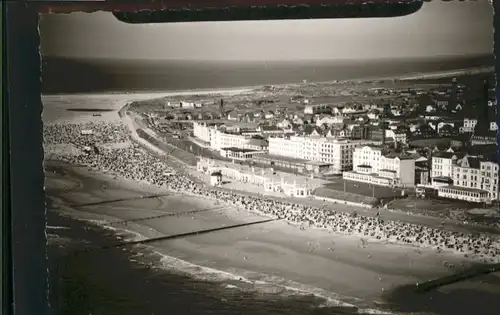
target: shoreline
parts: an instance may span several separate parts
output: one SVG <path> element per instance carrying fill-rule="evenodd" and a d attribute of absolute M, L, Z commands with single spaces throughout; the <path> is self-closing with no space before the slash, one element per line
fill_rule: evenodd
<path fill-rule="evenodd" d="M 226 94 L 253 92 L 258 89 L 268 86 L 279 88 L 284 88 L 288 86 L 302 85 L 305 83 L 299 82 L 255 85 L 230 87 L 199 88 L 175 90 L 142 90 L 127 92 L 123 91 L 95 92 L 55 93 L 42 93 L 42 98 L 45 96 L 58 96 L 62 97 L 66 96 L 85 95 L 98 97 L 101 96 L 135 96 L 139 97 L 142 95 L 160 95 L 168 97 L 173 96 L 191 96 L 195 95 Z M 494 66 L 486 66 L 481 67 L 474 67 L 452 70 L 421 72 L 414 72 L 395 76 L 379 77 L 367 77 L 356 79 L 317 81 L 307 81 L 307 84 L 343 85 L 348 84 L 355 84 L 372 83 L 378 81 L 415 81 L 429 79 L 442 79 L 450 77 L 481 74 L 494 71 Z"/>
<path fill-rule="evenodd" d="M 222 271 L 189 263 L 164 254 L 148 246 L 140 246 L 123 250 L 112 250 L 112 254 L 103 252 L 96 254 L 100 246 L 111 243 L 116 239 L 126 239 L 127 235 L 89 222 L 49 212 L 49 222 L 54 223 L 53 230 L 48 233 L 49 238 L 48 245 L 49 251 L 59 259 L 51 262 L 51 300 L 56 314 L 64 314 L 64 304 L 68 294 L 62 290 L 72 278 L 66 274 L 63 281 L 56 278 L 65 272 L 69 265 L 75 265 L 75 260 L 70 256 L 78 244 L 92 250 L 83 255 L 107 255 L 106 261 L 112 261 L 113 268 L 108 268 L 109 264 L 99 267 L 99 271 L 87 272 L 91 280 L 85 279 L 85 284 L 92 283 L 92 287 L 107 292 L 108 299 L 134 300 L 141 305 L 146 300 L 148 305 L 158 306 L 150 312 L 155 313 L 162 309 L 157 305 L 165 302 L 165 294 L 170 297 L 174 291 L 168 291 L 164 284 L 174 282 L 169 289 L 175 290 L 176 299 L 182 299 L 188 283 L 188 292 L 196 292 L 198 296 L 207 286 L 213 295 L 216 291 L 220 304 L 218 309 L 225 309 L 225 314 L 248 314 L 239 308 L 254 308 L 261 314 L 274 314 L 272 310 L 265 307 L 275 301 L 280 301 L 280 308 L 290 308 L 287 314 L 308 315 L 312 309 L 316 310 L 313 314 L 355 314 L 359 315 L 378 314 L 396 314 L 391 312 L 359 308 L 329 296 L 325 296 L 319 291 L 312 292 L 306 289 L 300 289 L 263 281 L 253 281 Z M 130 286 L 118 286 L 110 290 L 106 288 L 113 282 L 109 280 L 119 275 L 116 269 L 120 270 L 129 269 L 126 282 L 136 283 L 133 287 L 140 292 L 122 290 Z M 83 308 L 95 308 L 96 306 L 88 302 L 88 297 L 79 303 L 78 312 Z M 76 272 L 81 274 L 81 270 L 94 269 L 92 263 L 81 265 Z M 153 290 L 147 289 L 153 282 L 161 285 Z M 120 314 L 137 315 L 134 311 L 124 311 Z M 172 277 L 181 277 L 184 281 L 172 281 Z M 139 271 L 143 275 L 138 277 L 134 275 Z M 203 315 L 203 309 L 199 308 L 198 312 Z M 113 305 L 104 310 L 109 312 Z M 65 266 L 61 272 L 61 263 Z M 189 299 L 185 305 L 191 305 Z M 63 293 L 62 297 L 56 293 Z M 295 306 L 295 301 L 300 302 Z"/>
<path fill-rule="evenodd" d="M 415 254 L 411 248 L 392 244 L 388 246 L 382 243 L 370 242 L 368 248 L 360 248 L 358 237 L 333 233 L 309 227 L 304 233 L 295 226 L 278 222 L 261 227 L 250 227 L 233 233 L 229 231 L 209 234 L 202 237 L 191 237 L 157 244 L 159 254 L 174 258 L 165 258 L 160 260 L 166 269 L 175 267 L 184 268 L 190 275 L 197 272 L 217 278 L 219 272 L 224 272 L 228 275 L 241 274 L 243 278 L 272 283 L 268 286 L 264 285 L 263 295 L 274 292 L 276 285 L 291 283 L 318 283 L 318 287 L 334 295 L 342 293 L 342 298 L 347 299 L 351 292 L 357 292 L 366 299 L 375 298 L 377 303 L 385 304 L 378 297 L 381 286 L 391 292 L 400 286 L 441 275 L 449 274 L 450 270 L 443 267 L 439 261 L 445 259 L 450 261 L 461 260 L 457 255 L 445 252 L 438 254 L 427 248 L 423 248 L 421 253 Z M 182 216 L 139 224 L 143 230 L 152 233 L 182 233 L 181 229 L 195 229 L 202 225 L 226 224 L 234 220 L 242 220 L 241 216 L 253 216 L 249 211 L 239 210 L 227 210 L 224 217 L 212 212 L 191 217 Z M 198 198 L 193 196 L 186 198 L 171 196 L 152 201 L 142 200 L 140 206 L 132 202 L 115 206 L 99 206 L 84 209 L 93 209 L 88 216 L 103 214 L 114 216 L 123 220 L 141 215 L 145 216 L 164 211 L 177 211 L 176 202 L 190 202 L 187 208 L 191 207 L 191 200 Z M 90 186 L 90 192 L 75 192 L 72 198 L 76 200 L 96 201 L 116 198 L 123 196 L 130 197 L 138 186 L 144 193 L 154 189 L 150 184 L 115 178 L 116 186 L 99 191 L 92 185 L 97 185 L 98 180 Z M 324 247 L 333 238 L 337 243 L 336 254 L 328 253 Z M 317 242 L 322 244 L 313 250 L 309 244 L 304 244 L 308 239 L 310 243 Z M 248 289 L 243 283 L 230 284 L 241 289 Z M 114 176 L 99 174 L 98 178 L 107 177 L 111 180 Z M 381 276 L 385 281 L 375 280 L 376 275 Z M 369 259 L 365 258 L 368 252 L 375 257 Z M 287 263 L 284 267 L 282 261 L 286 259 Z M 117 121 L 125 122 L 118 117 Z M 415 266 L 404 266 L 408 263 Z M 180 261 L 188 261 L 187 265 Z M 158 207 L 152 204 L 158 202 Z M 128 227 L 135 228 L 135 224 Z M 95 170 L 89 172 L 99 173 Z M 308 288 L 306 292 L 314 289 Z"/>
<path fill-rule="evenodd" d="M 496 237 L 500 235 L 500 229 L 489 226 L 485 226 L 478 224 L 468 224 L 466 225 L 459 221 L 449 218 L 441 218 L 423 215 L 413 214 L 401 210 L 383 209 L 384 212 L 390 212 L 401 215 L 409 215 L 415 218 L 421 218 L 435 220 L 444 220 L 447 224 L 451 223 L 455 225 L 478 229 L 483 233 L 489 235 Z M 354 207 L 358 210 L 364 212 L 365 215 L 367 210 L 373 210 L 376 208 L 371 205 L 343 200 L 342 199 L 328 198 L 314 196 L 314 200 L 327 200 L 330 209 L 334 205 L 342 206 L 344 205 Z M 127 124 L 127 126 L 134 129 L 137 117 L 135 117 L 136 113 L 132 112 L 131 116 L 128 115 L 126 110 L 129 105 L 125 105 L 120 111 L 122 119 L 125 119 L 132 124 Z M 138 136 L 139 140 L 137 143 L 145 143 L 146 148 L 156 154 L 159 152 L 166 154 L 163 150 L 143 137 Z M 176 147 L 158 138 L 156 132 L 144 126 L 141 127 L 143 131 L 159 143 L 164 144 L 170 147 Z M 227 192 L 234 191 L 240 194 L 251 196 L 255 196 L 256 195 L 242 190 L 230 190 L 226 188 L 219 188 L 222 190 Z M 307 200 L 301 199 L 293 199 L 298 203 L 310 205 Z M 187 168 L 191 168 L 191 166 L 179 160 L 175 157 L 172 157 Z M 318 205 L 311 205 L 314 207 L 321 207 Z M 133 130 L 132 132 L 136 137 L 137 135 Z M 269 198 L 273 198 L 272 196 L 268 196 Z"/>
<path fill-rule="evenodd" d="M 238 280 L 247 284 L 249 282 L 263 286 L 275 286 L 282 287 L 287 290 L 296 291 L 301 294 L 313 294 L 321 298 L 328 298 L 328 305 L 332 305 L 346 307 L 353 307 L 353 305 L 360 306 L 360 313 L 380 313 L 380 310 L 376 312 L 373 308 L 383 302 L 381 301 L 369 302 L 346 296 L 340 295 L 337 292 L 342 290 L 326 291 L 320 287 L 311 286 L 311 284 L 305 285 L 285 277 L 281 279 L 274 277 L 268 279 L 268 276 L 257 274 L 259 273 L 242 271 L 231 272 L 233 268 L 227 269 L 228 264 L 222 262 L 216 266 L 208 265 L 202 263 L 207 257 L 205 251 L 201 253 L 192 253 L 186 256 L 179 258 L 174 255 L 173 258 L 169 258 L 171 250 L 159 248 L 155 250 L 165 256 L 161 259 L 169 263 L 164 267 L 168 270 L 176 270 L 182 273 L 197 277 L 202 280 L 211 280 L 216 275 L 223 280 Z M 300 238 L 315 239 L 319 236 L 320 240 L 325 237 L 326 232 L 315 228 L 308 229 L 303 233 L 298 232 L 298 228 L 294 226 L 288 226 L 284 223 L 275 225 L 271 230 L 282 231 L 290 231 L 285 233 L 302 234 L 294 236 Z M 83 220 L 96 225 L 102 228 L 116 231 L 119 230 L 125 231 L 133 238 L 141 238 L 149 236 L 140 233 L 132 224 L 127 227 L 118 229 L 114 227 L 109 228 L 105 226 L 109 223 L 109 219 L 90 219 L 88 218 Z M 338 245 L 346 242 L 347 249 L 351 247 L 356 248 L 358 241 L 356 241 L 357 237 L 352 235 L 332 234 L 337 240 Z M 205 240 L 203 242 L 208 248 L 217 251 L 217 244 L 221 242 L 220 237 L 214 236 L 208 236 L 209 239 L 215 237 L 214 241 Z M 384 248 L 391 252 L 401 247 L 397 245 L 388 245 L 373 243 L 369 242 L 371 247 Z M 172 243 L 179 243 L 180 247 L 174 246 L 176 252 L 179 250 L 186 253 L 185 249 L 192 247 L 190 246 L 186 247 L 185 241 L 179 240 Z M 443 253 L 441 259 L 452 260 L 453 254 L 447 254 Z M 80 220 L 78 216 L 70 215 L 71 219 Z M 415 254 L 414 255 L 427 257 L 428 254 Z M 239 216 L 240 210 L 231 217 Z M 110 175 L 100 175 L 98 177 L 107 177 Z M 156 248 L 155 244 L 146 246 Z M 92 216 L 92 214 L 83 214 L 83 216 Z M 413 251 L 409 248 L 403 251 Z M 423 253 L 429 250 L 422 249 Z M 118 235 L 123 234 L 118 231 Z M 354 303 L 357 300 L 359 304 Z M 385 312 L 387 315 L 391 312 Z M 297 244 L 293 247 L 300 246 Z M 82 210 L 74 210 L 79 212 Z M 372 250 L 367 251 L 372 253 Z"/>

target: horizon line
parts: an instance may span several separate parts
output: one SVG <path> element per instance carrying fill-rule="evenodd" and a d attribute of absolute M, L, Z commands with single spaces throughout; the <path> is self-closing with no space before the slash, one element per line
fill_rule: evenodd
<path fill-rule="evenodd" d="M 429 60 L 478 58 L 489 57 L 494 61 L 494 54 L 485 53 L 479 54 L 445 54 L 422 57 L 417 56 L 401 57 L 386 57 L 364 58 L 308 58 L 286 59 L 212 59 L 190 58 L 125 58 L 103 57 L 92 57 L 70 56 L 46 55 L 41 54 L 42 61 L 45 59 L 58 59 L 75 60 L 98 61 L 103 61 L 124 62 L 128 61 L 159 62 L 212 62 L 217 63 L 226 62 L 230 63 L 231 62 L 309 62 L 342 61 L 346 62 L 367 61 L 372 61 L 411 60 Z"/>

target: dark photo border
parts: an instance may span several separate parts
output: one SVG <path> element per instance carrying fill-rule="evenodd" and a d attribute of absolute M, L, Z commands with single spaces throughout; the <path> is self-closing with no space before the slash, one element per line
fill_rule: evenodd
<path fill-rule="evenodd" d="M 90 12 L 105 9 L 110 10 L 113 4 L 98 1 L 94 2 L 77 2 L 60 6 L 44 2 L 44 6 L 38 7 L 34 5 L 38 1 L 1 1 L 2 23 L 2 90 L 3 104 L 1 117 L 2 139 L 2 155 L 0 160 L 2 164 L 2 257 L 2 309 L 6 314 L 27 315 L 42 315 L 51 313 L 48 303 L 48 266 L 46 254 L 46 222 L 44 184 L 42 134 L 43 127 L 41 116 L 43 109 L 41 99 L 41 67 L 39 49 L 38 10 L 45 10 L 51 5 L 57 13 L 56 6 L 62 11 L 86 11 Z M 138 6 L 137 1 L 122 1 L 121 10 Z M 497 134 L 497 159 L 500 163 L 500 130 Z M 495 32 L 495 55 L 498 50 L 499 32 Z M 495 70 L 498 74 L 500 60 L 495 59 Z M 500 16 L 495 15 L 494 22 L 496 26 L 500 21 Z M 493 6 L 496 12 L 500 5 L 497 0 Z M 265 2 L 256 0 L 247 2 L 257 4 Z M 500 115 L 497 114 L 497 124 L 500 125 Z M 350 2 L 347 0 L 338 0 L 335 2 Z M 497 85 L 496 96 L 500 92 Z"/>

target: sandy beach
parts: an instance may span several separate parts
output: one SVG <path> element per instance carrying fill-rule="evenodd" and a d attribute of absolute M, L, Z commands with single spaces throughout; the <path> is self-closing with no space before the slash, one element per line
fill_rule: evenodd
<path fill-rule="evenodd" d="M 250 88 L 244 88 L 233 88 L 210 90 L 196 90 L 186 91 L 164 92 L 115 93 L 99 94 L 64 94 L 42 95 L 42 101 L 44 105 L 44 109 L 42 115 L 42 119 L 45 124 L 52 123 L 79 123 L 89 121 L 99 122 L 114 121 L 119 121 L 118 111 L 125 105 L 130 102 L 155 98 L 179 95 L 208 95 L 212 94 L 219 95 L 228 95 L 242 93 L 253 90 Z M 100 112 L 101 116 L 93 116 L 92 110 L 106 110 Z"/>
<path fill-rule="evenodd" d="M 409 247 L 373 243 L 363 246 L 359 238 L 332 234 L 318 230 L 303 231 L 280 220 L 259 225 L 154 243 L 155 250 L 164 255 L 164 267 L 183 271 L 208 280 L 214 280 L 214 273 L 195 266 L 202 266 L 228 273 L 216 275 L 220 278 L 225 278 L 227 274 L 249 280 L 253 285 L 261 286 L 266 290 L 272 285 L 291 287 L 328 297 L 335 301 L 339 300 L 367 308 L 383 305 L 387 293 L 398 287 L 450 274 L 450 270 L 441 263 L 446 260 L 459 266 L 464 260 L 456 255 Z M 157 188 L 121 180 L 117 181 L 102 175 L 80 168 L 68 166 L 61 167 L 48 162 L 46 185 L 48 196 L 54 196 L 53 204 L 57 211 L 75 218 L 100 222 L 112 222 L 156 216 L 165 213 L 178 214 L 173 216 L 127 224 L 113 224 L 112 228 L 134 231 L 134 238 L 177 234 L 260 220 L 259 216 L 230 207 L 222 207 L 206 199 L 173 195 L 146 200 L 133 198 L 149 193 L 158 193 Z M 81 206 L 82 200 L 91 203 L 114 200 L 125 198 L 132 200 Z M 207 208 L 214 209 L 193 214 L 182 214 L 188 211 Z M 53 173 L 54 169 L 64 170 L 64 180 L 58 175 Z M 104 182 L 107 186 L 106 190 L 100 189 Z M 76 208 L 69 205 L 81 205 Z M 247 286 L 243 282 L 242 290 Z"/>
<path fill-rule="evenodd" d="M 462 256 L 430 249 L 395 245 L 382 242 L 362 242 L 359 237 L 335 234 L 319 229 L 303 230 L 279 220 L 265 223 L 151 243 L 148 248 L 161 255 L 161 268 L 187 274 L 198 279 L 213 281 L 234 280 L 235 288 L 242 291 L 249 290 L 264 294 L 279 294 L 285 288 L 325 297 L 331 305 L 356 305 L 361 314 L 383 309 L 392 313 L 470 314 L 496 314 L 498 309 L 478 313 L 473 305 L 464 306 L 463 292 L 482 292 L 484 300 L 500 294 L 500 277 L 495 274 L 448 286 L 422 296 L 406 288 L 420 282 L 448 275 L 473 264 Z M 172 193 L 146 183 L 116 178 L 86 168 L 46 160 L 46 193 L 51 202 L 50 211 L 111 229 L 117 233 L 126 233 L 131 240 L 174 235 L 224 227 L 267 219 L 262 216 L 204 198 Z M 44 108 L 43 117 L 44 123 L 80 123 L 90 121 L 119 122 L 118 110 L 129 101 L 177 94 L 157 93 L 151 94 L 57 95 L 43 96 Z M 68 108 L 104 108 L 110 110 L 97 117 L 89 113 L 68 110 Z M 202 93 L 237 93 L 233 90 L 206 91 Z M 434 301 L 439 296 L 446 303 L 446 307 Z M 445 261 L 458 267 L 454 270 L 444 266 Z M 158 195 L 152 199 L 144 197 Z"/>

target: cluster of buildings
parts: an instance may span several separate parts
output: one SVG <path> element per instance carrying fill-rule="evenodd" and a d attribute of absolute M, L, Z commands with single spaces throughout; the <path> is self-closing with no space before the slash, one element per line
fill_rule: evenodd
<path fill-rule="evenodd" d="M 403 150 L 393 150 L 387 147 L 375 146 L 363 146 L 355 149 L 353 153 L 352 160 L 353 166 L 352 170 L 343 173 L 343 178 L 347 180 L 362 182 L 376 185 L 394 187 L 414 187 L 416 184 L 417 171 L 416 166 L 417 161 L 427 160 L 414 152 L 410 152 Z"/>
<path fill-rule="evenodd" d="M 267 192 L 280 192 L 291 197 L 307 197 L 311 196 L 314 190 L 322 185 L 321 181 L 317 179 L 276 172 L 271 168 L 259 168 L 252 166 L 248 166 L 235 163 L 227 163 L 211 159 L 201 158 L 197 164 L 198 171 L 211 176 L 211 185 L 216 186 L 222 184 L 224 178 L 235 180 L 242 183 L 247 183 L 262 187 Z"/>
<path fill-rule="evenodd" d="M 474 114 L 464 114 L 464 102 L 460 101 L 461 88 L 454 79 L 451 86 L 444 91 L 434 91 L 434 97 L 430 105 L 413 104 L 407 100 L 422 96 L 424 91 L 409 91 L 404 97 L 407 102 L 395 106 L 389 105 L 381 107 L 371 104 L 336 107 L 326 104 L 306 104 L 302 115 L 294 114 L 282 116 L 272 112 L 261 115 L 264 123 L 236 116 L 237 123 L 230 125 L 222 123 L 193 122 L 193 136 L 224 157 L 240 161 L 251 161 L 253 165 L 266 165 L 268 169 L 263 168 L 259 171 L 233 162 L 227 165 L 220 165 L 211 160 L 200 161 L 199 168 L 204 172 L 214 172 L 230 178 L 263 186 L 268 191 L 282 191 L 295 196 L 309 196 L 314 188 L 311 183 L 298 182 L 298 178 L 290 179 L 278 176 L 272 169 L 281 167 L 305 174 L 323 174 L 340 175 L 346 180 L 391 187 L 431 189 L 440 197 L 476 202 L 490 202 L 499 200 L 498 165 L 490 155 L 476 152 L 473 147 L 486 147 L 496 143 L 496 132 L 498 128 L 495 122 L 496 112 L 492 114 L 497 104 L 490 99 L 488 81 L 483 85 L 483 96 L 474 110 Z M 429 147 L 417 148 L 409 145 L 410 140 L 443 137 L 453 138 L 450 147 L 443 150 Z"/>
<path fill-rule="evenodd" d="M 464 152 L 455 152 L 448 150 L 436 154 L 432 156 L 431 169 L 431 182 L 425 186 L 435 188 L 439 196 L 447 198 L 455 199 L 473 202 L 488 203 L 500 200 L 499 195 L 499 187 L 498 183 L 499 177 L 499 165 L 489 155 L 484 154 L 472 154 Z"/>

